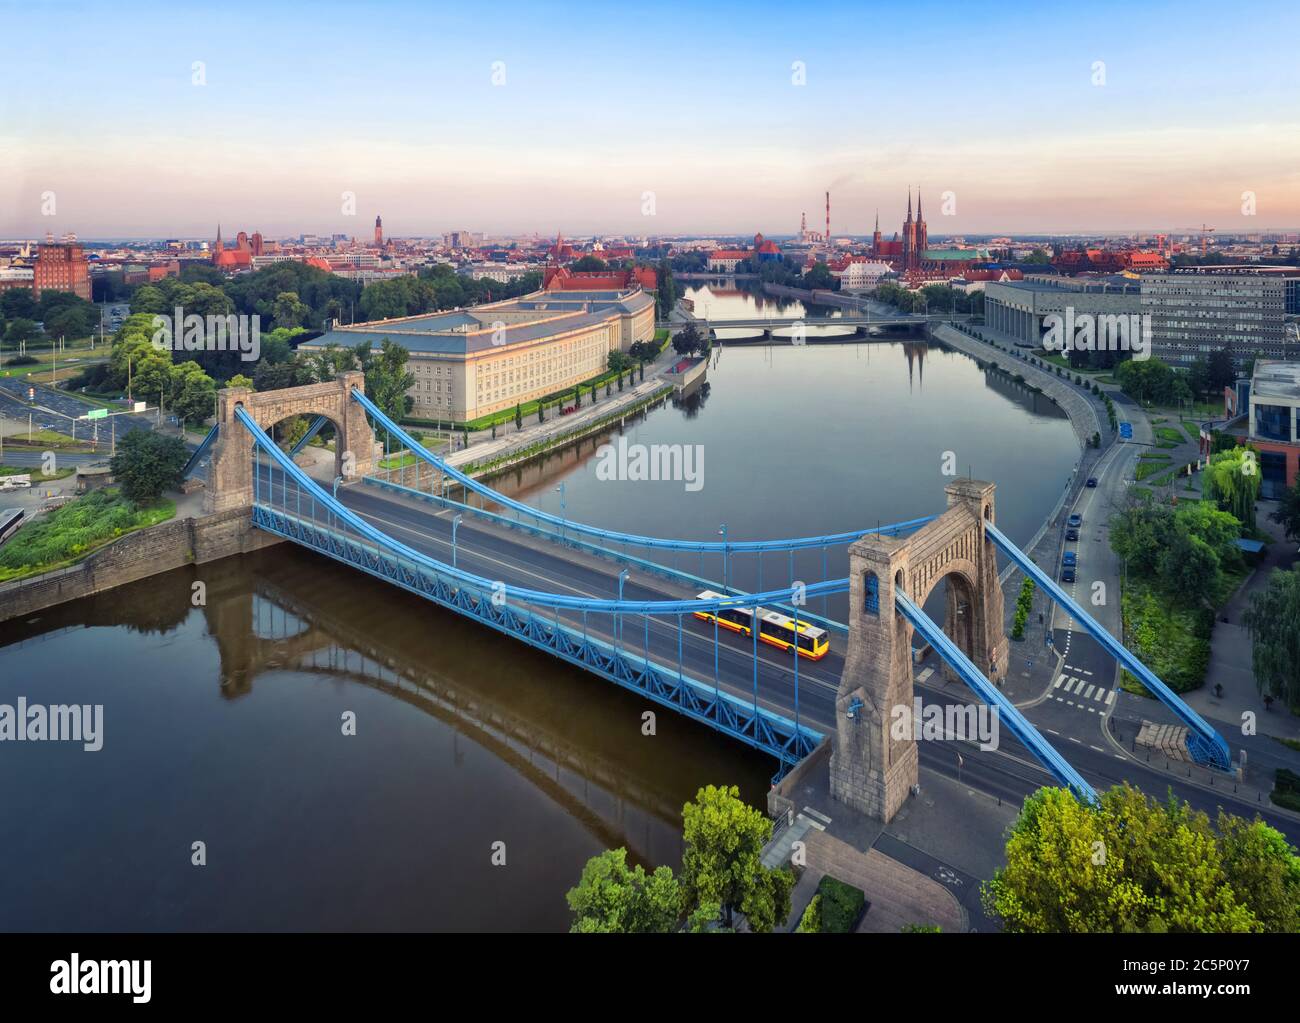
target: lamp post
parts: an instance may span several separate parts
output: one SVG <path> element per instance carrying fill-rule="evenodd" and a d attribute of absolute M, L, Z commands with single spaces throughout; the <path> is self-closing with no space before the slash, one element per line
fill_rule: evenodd
<path fill-rule="evenodd" d="M 620 571 L 618 578 L 618 600 L 621 605 L 623 598 L 624 585 L 629 575 L 627 568 Z M 621 643 L 622 617 L 621 612 L 616 612 L 616 639 Z"/>
<path fill-rule="evenodd" d="M 723 547 L 724 589 L 729 589 L 729 553 L 727 547 L 727 527 L 725 523 L 722 523 L 719 530 L 719 534 L 722 538 Z"/>
<path fill-rule="evenodd" d="M 555 489 L 560 495 L 561 519 L 561 537 L 564 538 L 564 523 L 566 516 L 566 485 L 562 481 Z"/>
<path fill-rule="evenodd" d="M 343 479 L 343 475 L 336 475 L 333 482 L 333 497 L 337 500 L 338 488 Z"/>
<path fill-rule="evenodd" d="M 463 517 L 463 514 L 456 514 L 453 518 L 451 525 L 452 527 L 452 566 L 454 569 L 457 565 L 457 533 L 458 527 Z"/>

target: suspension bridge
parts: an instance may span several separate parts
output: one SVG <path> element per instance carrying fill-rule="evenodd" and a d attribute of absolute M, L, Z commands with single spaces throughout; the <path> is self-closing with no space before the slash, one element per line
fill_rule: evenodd
<path fill-rule="evenodd" d="M 957 479 L 946 486 L 947 508 L 933 515 L 859 531 L 768 540 L 692 540 L 639 535 L 583 524 L 512 499 L 459 471 L 419 444 L 365 395 L 361 373 L 344 373 L 334 382 L 269 392 L 232 388 L 220 391 L 218 421 L 203 450 L 210 455 L 208 510 L 248 507 L 254 526 L 376 577 L 776 757 L 779 776 L 829 740 L 831 789 L 837 800 L 889 821 L 917 782 L 918 743 L 891 730 L 893 708 L 913 705 L 912 640 L 918 634 L 1056 781 L 1089 802 L 1097 797 L 1091 786 L 1003 695 L 995 681 L 1009 669 L 998 555 L 1018 565 L 1174 713 L 1188 729 L 1188 751 L 1197 762 L 1228 771 L 1231 754 L 1222 738 L 996 528 L 993 483 Z M 719 627 L 727 613 L 762 608 L 826 630 L 831 649 L 822 657 L 760 644 L 759 629 L 738 633 Z M 314 481 L 270 435 L 270 428 L 292 414 L 308 416 L 313 433 L 328 421 L 335 431 L 335 485 Z M 923 611 L 926 599 L 941 579 L 949 586 L 942 628 Z M 757 584 L 747 593 L 732 587 L 740 562 Z M 830 598 L 848 596 L 844 622 L 831 615 Z M 378 435 L 388 458 L 377 462 Z"/>

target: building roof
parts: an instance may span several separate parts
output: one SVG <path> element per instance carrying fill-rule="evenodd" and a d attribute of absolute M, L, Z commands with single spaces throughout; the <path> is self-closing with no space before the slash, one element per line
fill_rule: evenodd
<path fill-rule="evenodd" d="M 1255 366 L 1251 387 L 1252 397 L 1259 399 L 1278 398 L 1290 400 L 1300 400 L 1300 362 L 1286 362 L 1278 360 L 1258 360 Z"/>

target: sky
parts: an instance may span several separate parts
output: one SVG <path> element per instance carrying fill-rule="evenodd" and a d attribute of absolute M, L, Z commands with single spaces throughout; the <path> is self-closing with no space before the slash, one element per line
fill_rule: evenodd
<path fill-rule="evenodd" d="M 1221 233 L 1300 229 L 1300 4 L 1285 1 L 997 4 L 939 2 L 582 4 L 486 2 L 143 3 L 0 0 L 6 38 L 6 85 L 0 92 L 0 237 L 209 237 L 258 230 L 271 239 L 308 232 L 369 236 L 377 213 L 392 236 L 436 235 L 451 229 L 549 235 L 795 233 L 802 211 L 819 230 L 829 188 L 834 235 L 870 233 L 877 208 L 887 237 L 902 223 L 909 187 L 922 189 L 930 235 L 1184 230 L 1208 223 Z"/>

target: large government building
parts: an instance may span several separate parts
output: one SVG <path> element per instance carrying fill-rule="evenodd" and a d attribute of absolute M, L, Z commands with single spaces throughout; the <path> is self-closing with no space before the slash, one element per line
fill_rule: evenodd
<path fill-rule="evenodd" d="M 1189 267 L 1162 273 L 1141 275 L 1141 311 L 1151 315 L 1155 356 L 1176 365 L 1185 366 L 1226 346 L 1239 366 L 1256 355 L 1275 360 L 1296 359 L 1300 354 L 1295 343 L 1287 343 L 1286 318 L 1300 313 L 1300 267 L 1233 265 Z"/>
<path fill-rule="evenodd" d="M 655 305 L 653 295 L 636 285 L 612 290 L 544 290 L 514 299 L 469 308 L 333 327 L 322 336 L 298 346 L 302 352 L 319 352 L 330 346 L 353 348 L 366 341 L 377 351 L 386 339 L 410 351 L 409 367 L 417 380 L 411 391 L 414 418 L 464 422 L 570 388 L 606 371 L 610 351 L 627 351 L 634 342 L 654 339 Z"/>
<path fill-rule="evenodd" d="M 1138 281 L 1124 278 L 1090 279 L 1027 276 L 1022 281 L 990 282 L 985 287 L 984 318 L 989 327 L 1014 336 L 1021 347 L 1040 347 L 1044 336 L 1044 317 L 1051 315 L 1064 317 L 1072 308 L 1074 316 L 1087 313 L 1096 316 L 1131 316 L 1141 311 L 1141 293 Z"/>

